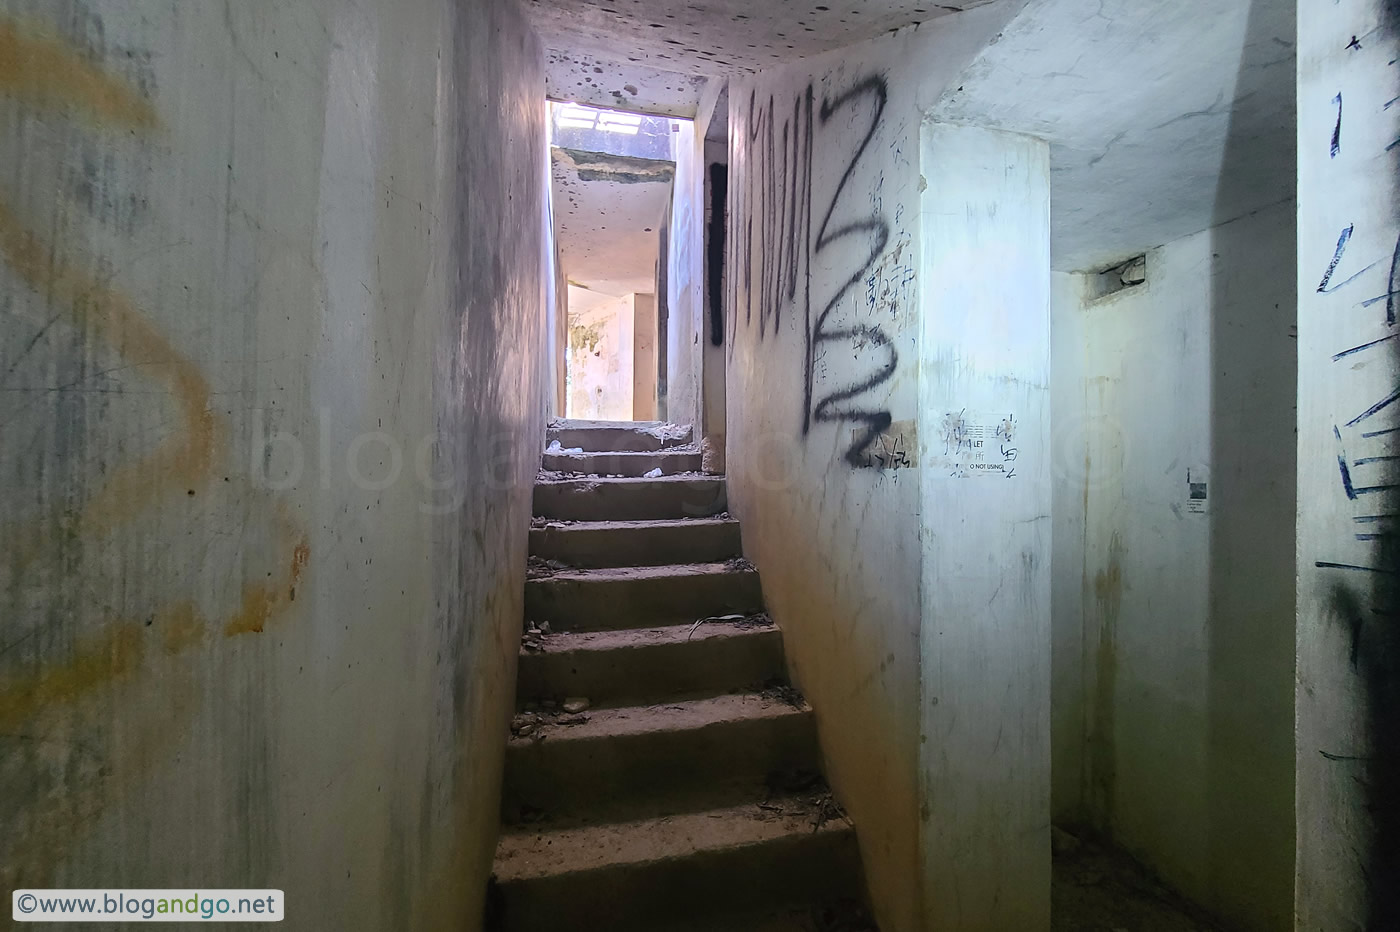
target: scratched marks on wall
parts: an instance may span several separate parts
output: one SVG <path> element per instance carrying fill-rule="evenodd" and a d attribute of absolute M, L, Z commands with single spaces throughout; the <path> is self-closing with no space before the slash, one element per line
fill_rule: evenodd
<path fill-rule="evenodd" d="M 209 652 L 226 639 L 261 632 L 293 602 L 311 559 L 309 538 L 284 504 L 230 469 L 230 429 L 203 370 L 137 300 L 113 283 L 113 266 L 127 257 L 90 249 L 75 231 L 82 224 L 130 235 L 132 216 L 147 209 L 142 191 L 119 190 L 133 174 L 111 166 L 153 163 L 163 126 L 146 86 L 103 67 L 101 15 L 87 10 L 71 24 L 84 38 L 69 39 L 45 27 L 0 19 L 0 98 L 15 124 L 41 120 L 66 131 L 47 135 L 64 149 L 54 161 L 97 164 L 96 177 L 75 188 L 61 171 L 54 198 L 62 223 L 34 219 L 36 199 L 0 192 L 0 279 L 4 284 L 5 392 L 26 401 L 6 409 L 6 481 L 19 484 L 0 513 L 0 531 L 11 544 L 3 564 L 7 608 L 0 625 L 0 785 L 15 789 L 0 801 L 0 881 L 15 886 L 43 886 L 105 809 L 168 757 L 171 744 L 190 733 L 189 723 L 210 687 L 199 682 Z M 275 543 L 262 566 L 235 569 L 227 596 L 200 592 L 192 580 L 134 570 L 142 553 L 157 553 L 164 568 L 180 543 L 151 537 L 153 528 L 190 527 L 202 496 L 216 492 L 240 507 L 245 535 L 253 519 L 267 524 Z M 158 429 L 126 437 L 106 400 L 73 419 L 55 416 L 66 398 L 121 398 Z M 16 433 L 21 422 L 35 433 L 27 444 Z M 107 209 L 114 204 L 139 205 L 126 212 Z M 127 60 L 141 60 L 140 50 L 127 50 Z M 30 308 L 44 319 L 25 321 Z M 92 459 L 98 468 L 79 472 Z"/>
<path fill-rule="evenodd" d="M 850 441 L 843 451 L 846 463 L 859 468 L 901 468 L 909 459 L 898 450 L 903 432 L 890 432 L 889 386 L 900 361 L 893 334 L 899 314 L 911 301 L 910 234 L 904 229 L 902 208 L 891 218 L 883 206 L 884 175 L 874 163 L 873 150 L 883 130 L 889 90 L 883 75 L 869 75 L 852 81 L 811 83 L 790 98 L 770 93 L 765 100 L 752 89 L 735 130 L 742 135 L 746 167 L 733 193 L 734 243 L 731 278 L 735 294 L 729 317 L 731 355 L 740 328 L 759 344 L 771 339 L 799 339 L 802 404 L 798 422 L 804 438 L 817 425 L 851 425 Z"/>
<path fill-rule="evenodd" d="M 1336 334 L 1323 377 L 1333 382 L 1337 404 L 1326 440 L 1335 457 L 1334 483 L 1343 503 L 1328 531 L 1326 549 L 1312 555 L 1331 619 L 1346 631 L 1347 653 L 1336 661 L 1353 676 L 1364 711 L 1365 735 L 1339 730 L 1331 746 L 1298 748 L 1336 770 L 1335 786 L 1357 789 L 1356 812 L 1338 812 L 1335 830 L 1357 862 L 1346 869 L 1367 892 L 1365 929 L 1390 929 L 1400 924 L 1400 759 L 1395 746 L 1395 720 L 1400 714 L 1400 577 L 1400 446 L 1400 350 L 1396 300 L 1400 290 L 1400 233 L 1395 202 L 1396 149 L 1400 147 L 1400 59 L 1400 2 L 1351 3 L 1337 15 L 1356 15 L 1369 25 L 1332 54 L 1328 135 L 1313 142 L 1325 192 L 1309 210 L 1336 225 L 1327 233 L 1328 253 L 1298 256 L 1300 263 L 1316 262 L 1311 296 L 1304 296 L 1299 311 L 1325 318 L 1327 334 Z M 1329 885 L 1340 865 L 1327 864 Z M 1390 211 L 1373 209 L 1387 198 Z M 1381 26 L 1370 28 L 1379 10 Z"/>

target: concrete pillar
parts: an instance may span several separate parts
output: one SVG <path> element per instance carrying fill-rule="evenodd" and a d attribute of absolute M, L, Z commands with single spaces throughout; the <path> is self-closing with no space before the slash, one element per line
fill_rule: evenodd
<path fill-rule="evenodd" d="M 1397 194 L 1396 58 L 1400 58 L 1400 10 L 1389 0 L 1341 0 L 1330 4 L 1298 3 L 1298 441 L 1296 779 L 1297 830 L 1296 895 L 1297 929 L 1392 929 L 1400 922 L 1400 724 L 1400 592 L 1400 517 L 1396 516 L 1398 432 L 1396 319 L 1400 314 L 1400 198 Z"/>
<path fill-rule="evenodd" d="M 921 475 L 921 650 L 920 841 L 925 930 L 1036 932 L 1050 928 L 1050 513 L 1048 395 L 1050 284 L 1048 144 L 1033 138 L 972 127 L 928 123 L 921 133 L 921 274 L 918 426 Z"/>
<path fill-rule="evenodd" d="M 655 298 L 653 294 L 633 294 L 634 321 L 633 332 L 634 345 L 633 354 L 633 420 L 654 420 L 657 415 L 657 325 Z"/>

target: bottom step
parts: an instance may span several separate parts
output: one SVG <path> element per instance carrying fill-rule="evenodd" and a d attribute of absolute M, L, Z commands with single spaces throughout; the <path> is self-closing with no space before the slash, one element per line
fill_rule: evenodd
<path fill-rule="evenodd" d="M 828 905 L 796 907 L 757 915 L 749 914 L 727 915 L 663 925 L 655 927 L 654 932 L 880 932 L 866 907 L 858 901 L 849 900 Z"/>
<path fill-rule="evenodd" d="M 858 899 L 859 858 L 854 832 L 843 816 L 826 817 L 827 808 L 819 798 L 791 798 L 627 823 L 606 824 L 544 832 L 520 830 L 503 835 L 496 853 L 493 913 L 488 928 L 502 932 L 536 932 L 676 928 L 702 929 L 711 916 L 723 928 L 742 928 L 724 923 L 723 915 L 772 915 L 779 921 L 783 909 Z"/>

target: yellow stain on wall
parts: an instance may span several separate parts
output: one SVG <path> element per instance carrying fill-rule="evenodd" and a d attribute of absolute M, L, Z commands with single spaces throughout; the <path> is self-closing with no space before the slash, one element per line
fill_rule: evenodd
<path fill-rule="evenodd" d="M 68 705 L 103 687 L 113 684 L 137 673 L 145 661 L 149 633 L 154 631 L 166 655 L 174 656 L 211 641 L 211 628 L 192 602 L 178 602 L 159 611 L 144 623 L 130 620 L 110 624 L 103 633 L 78 649 L 67 663 L 47 666 L 34 674 L 0 683 L 0 733 L 13 733 L 48 708 Z M 262 632 L 271 618 L 295 598 L 295 591 L 309 561 L 309 544 L 304 534 L 294 547 L 287 571 L 280 579 L 264 584 L 247 584 L 243 589 L 239 606 L 223 626 L 224 637 Z"/>
<path fill-rule="evenodd" d="M 26 284 L 54 304 L 67 305 L 71 323 L 79 325 L 122 357 L 166 382 L 180 409 L 182 426 L 150 454 L 119 469 L 87 503 L 80 517 L 82 533 L 103 534 L 175 487 L 195 485 L 208 474 L 214 462 L 225 452 L 226 429 L 210 408 L 210 388 L 196 365 L 177 351 L 150 320 L 140 313 L 126 297 L 81 270 L 56 258 L 53 249 L 41 244 L 36 236 L 24 230 L 8 206 L 0 201 L 0 258 L 4 258 Z M 32 544 L 29 553 L 21 552 L 20 567 L 32 557 Z M 25 534 L 18 539 L 34 541 L 38 534 Z"/>
<path fill-rule="evenodd" d="M 66 531 L 88 537 L 105 535 L 162 501 L 207 483 L 215 466 L 228 458 L 228 427 L 212 409 L 210 384 L 200 369 L 127 297 L 86 270 L 89 264 L 63 260 L 58 250 L 29 231 L 7 204 L 0 200 L 0 257 L 30 289 L 62 313 L 68 324 L 166 386 L 179 411 L 179 428 L 149 453 L 116 469 L 87 501 Z M 105 691 L 149 674 L 161 704 L 183 723 L 194 714 L 199 672 L 194 664 L 161 665 L 163 661 L 241 635 L 260 632 L 293 601 L 310 559 L 309 541 L 280 502 L 271 503 L 285 570 L 275 578 L 242 586 L 238 605 L 223 617 L 209 619 L 192 600 L 174 600 L 145 618 L 110 619 L 100 632 L 81 641 L 65 660 L 46 659 L 38 668 L 0 678 L 0 734 L 43 740 L 47 724 L 61 722 L 80 701 L 90 713 L 117 696 Z M 98 130 L 118 129 L 143 134 L 161 125 L 154 107 L 137 89 L 87 60 L 79 48 L 39 26 L 23 28 L 12 20 L 0 19 L 0 94 L 32 109 L 54 112 Z M 26 823 L 16 837 L 0 840 L 0 878 L 22 869 L 35 886 L 44 886 L 77 839 L 107 807 L 120 801 L 122 781 L 76 776 L 58 795 L 27 801 Z M 171 729 L 146 721 L 114 744 L 104 765 L 128 780 L 147 772 L 185 728 Z M 40 526 L 11 535 L 20 550 L 12 565 L 22 571 L 54 529 Z M 99 730 L 111 727 L 100 714 L 84 719 Z M 70 729 L 62 725 L 56 741 Z"/>
<path fill-rule="evenodd" d="M 0 95 L 17 98 L 22 102 L 37 109 L 56 110 L 96 126 L 111 125 L 151 130 L 160 124 L 151 103 L 119 79 L 108 74 L 84 58 L 78 47 L 54 35 L 40 32 L 38 27 L 24 31 L 13 20 L 0 22 Z"/>

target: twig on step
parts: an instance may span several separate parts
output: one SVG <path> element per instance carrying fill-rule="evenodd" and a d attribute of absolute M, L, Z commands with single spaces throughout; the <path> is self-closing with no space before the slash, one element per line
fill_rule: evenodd
<path fill-rule="evenodd" d="M 729 614 L 720 616 L 711 616 L 699 619 L 694 624 L 690 626 L 686 640 L 689 641 L 697 629 L 702 625 L 708 622 L 715 621 L 738 621 L 742 620 L 747 616 L 740 614 Z"/>

